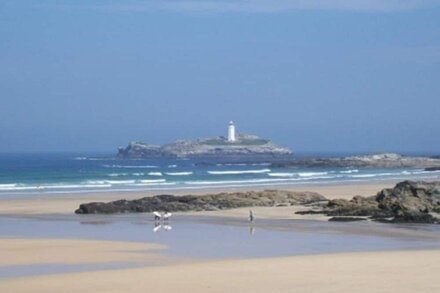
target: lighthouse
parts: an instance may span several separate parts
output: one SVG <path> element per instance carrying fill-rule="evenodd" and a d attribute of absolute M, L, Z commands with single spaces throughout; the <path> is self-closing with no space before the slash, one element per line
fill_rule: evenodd
<path fill-rule="evenodd" d="M 234 142 L 236 141 L 235 130 L 235 126 L 233 121 L 230 121 L 228 127 L 228 142 Z"/>

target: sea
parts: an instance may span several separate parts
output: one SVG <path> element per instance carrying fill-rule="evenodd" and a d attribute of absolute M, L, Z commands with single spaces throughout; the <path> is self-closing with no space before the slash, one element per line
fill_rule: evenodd
<path fill-rule="evenodd" d="M 408 180 L 440 180 L 440 171 L 429 172 L 422 169 L 412 168 L 383 169 L 377 168 L 273 168 L 270 163 L 217 163 L 213 161 L 205 161 L 202 165 L 197 161 L 186 159 L 143 159 L 129 160 L 116 158 L 112 155 L 53 153 L 55 154 L 0 154 L 0 197 L 24 194 L 100 192 L 142 190 L 158 190 L 209 189 L 260 186 L 268 188 L 289 185 L 341 184 L 352 182 Z"/>

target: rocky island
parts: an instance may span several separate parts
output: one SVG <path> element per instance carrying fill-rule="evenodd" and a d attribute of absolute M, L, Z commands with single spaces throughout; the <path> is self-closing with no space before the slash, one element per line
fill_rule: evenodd
<path fill-rule="evenodd" d="M 320 158 L 308 158 L 293 160 L 272 163 L 272 167 L 290 168 L 303 167 L 314 167 L 323 168 L 327 167 L 338 168 L 352 167 L 357 168 L 424 168 L 428 171 L 435 171 L 440 169 L 440 159 L 435 157 L 420 157 L 406 156 L 395 153 L 383 153 L 379 154 L 342 157 Z"/>
<path fill-rule="evenodd" d="M 224 161 L 256 162 L 261 161 L 268 162 L 283 161 L 292 159 L 292 151 L 285 147 L 278 146 L 267 139 L 261 138 L 255 135 L 243 134 L 235 134 L 235 127 L 232 120 L 228 127 L 228 137 L 219 136 L 217 137 L 191 140 L 178 140 L 172 143 L 161 146 L 140 142 L 132 142 L 126 147 L 119 148 L 118 153 L 118 157 L 127 159 L 148 158 L 180 158 L 203 159 L 212 159 Z"/>

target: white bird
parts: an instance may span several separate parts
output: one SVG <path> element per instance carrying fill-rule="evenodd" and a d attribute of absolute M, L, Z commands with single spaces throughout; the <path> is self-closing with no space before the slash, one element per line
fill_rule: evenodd
<path fill-rule="evenodd" d="M 162 216 L 159 212 L 155 211 L 153 212 L 154 218 L 156 221 L 161 220 Z"/>
<path fill-rule="evenodd" d="M 168 212 L 167 212 L 163 215 L 163 219 L 166 220 L 168 220 L 172 215 L 172 213 Z"/>

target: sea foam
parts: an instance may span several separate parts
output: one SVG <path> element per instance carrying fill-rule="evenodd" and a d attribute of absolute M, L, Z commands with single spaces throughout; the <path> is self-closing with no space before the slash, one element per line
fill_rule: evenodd
<path fill-rule="evenodd" d="M 165 172 L 166 175 L 173 176 L 188 176 L 193 174 L 193 172 L 189 171 L 191 172 Z"/>
<path fill-rule="evenodd" d="M 234 170 L 216 171 L 206 171 L 210 174 L 213 175 L 231 175 L 248 174 L 253 174 L 268 173 L 272 171 L 269 169 L 261 169 L 259 170 Z"/>

